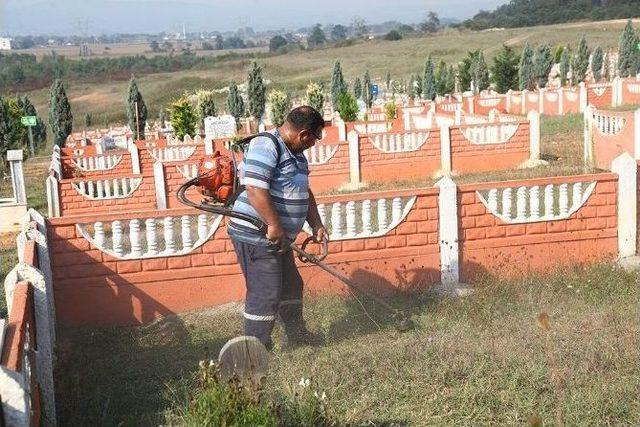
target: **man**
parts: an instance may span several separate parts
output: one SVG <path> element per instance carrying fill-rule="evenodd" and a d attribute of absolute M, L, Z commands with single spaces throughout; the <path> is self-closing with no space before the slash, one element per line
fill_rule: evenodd
<path fill-rule="evenodd" d="M 310 340 L 313 335 L 306 328 L 302 315 L 303 281 L 296 267 L 293 254 L 286 243 L 294 240 L 301 230 L 306 220 L 311 227 L 316 241 L 327 238 L 308 179 L 308 164 L 303 152 L 321 139 L 324 122 L 323 117 L 313 108 L 304 106 L 296 108 L 289 113 L 284 124 L 272 132 L 275 138 L 259 137 L 252 140 L 240 168 L 240 179 L 245 188 L 234 204 L 233 210 L 261 219 L 267 226 L 266 236 L 248 222 L 232 218 L 228 230 L 246 281 L 246 298 L 244 314 L 245 335 L 257 337 L 267 348 L 271 348 L 271 334 L 277 314 L 284 324 L 288 342 L 294 344 Z"/>

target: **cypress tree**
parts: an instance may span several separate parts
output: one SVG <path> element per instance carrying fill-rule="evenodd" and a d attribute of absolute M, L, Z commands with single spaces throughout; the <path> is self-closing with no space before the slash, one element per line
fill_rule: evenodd
<path fill-rule="evenodd" d="M 360 78 L 358 77 L 356 77 L 354 83 L 354 95 L 356 99 L 361 99 L 362 97 L 362 83 Z"/>
<path fill-rule="evenodd" d="M 569 47 L 567 47 L 562 51 L 560 63 L 559 70 L 561 85 L 564 86 L 566 85 L 570 68 L 570 58 L 571 56 Z"/>
<path fill-rule="evenodd" d="M 204 128 L 204 121 L 206 117 L 213 116 L 217 115 L 216 107 L 213 92 L 207 91 L 200 91 L 196 94 L 197 96 L 197 113 L 201 128 Z"/>
<path fill-rule="evenodd" d="M 408 86 L 408 96 L 411 101 L 414 101 L 416 96 L 415 77 L 414 75 L 411 75 Z"/>
<path fill-rule="evenodd" d="M 514 50 L 509 46 L 503 45 L 502 49 L 496 56 L 493 61 L 492 70 L 492 77 L 496 90 L 500 93 L 505 93 L 509 90 L 518 90 L 518 65 L 519 59 Z"/>
<path fill-rule="evenodd" d="M 92 117 L 90 113 L 86 113 L 84 117 L 84 120 L 85 128 L 89 129 L 92 125 Z"/>
<path fill-rule="evenodd" d="M 372 81 L 368 70 L 366 70 L 365 73 L 363 80 L 363 94 L 365 99 L 364 99 L 367 106 L 367 108 L 371 108 L 373 101 L 373 95 L 371 91 L 372 85 Z"/>
<path fill-rule="evenodd" d="M 454 65 L 449 65 L 447 75 L 447 77 L 445 89 L 445 93 L 453 94 L 455 91 L 456 81 L 456 77 L 455 70 L 453 66 Z"/>
<path fill-rule="evenodd" d="M 5 170 L 7 166 L 6 158 L 6 154 L 9 149 L 11 149 L 10 132 L 10 128 L 9 115 L 8 115 L 4 100 L 0 96 L 0 170 Z"/>
<path fill-rule="evenodd" d="M 342 120 L 346 122 L 351 122 L 357 120 L 358 107 L 357 102 L 354 97 L 347 92 L 340 94 L 337 106 L 337 110 Z"/>
<path fill-rule="evenodd" d="M 638 37 L 633 28 L 631 20 L 628 20 L 626 25 L 620 37 L 618 52 L 618 63 L 617 65 L 618 71 L 621 77 L 627 77 L 632 76 L 636 73 L 638 64 L 638 55 L 637 51 Z"/>
<path fill-rule="evenodd" d="M 242 97 L 239 92 L 237 85 L 236 86 L 235 82 L 230 85 L 229 92 L 227 99 L 227 109 L 232 116 L 236 119 L 236 124 L 239 125 L 240 118 L 244 116 L 245 112 L 244 102 Z"/>
<path fill-rule="evenodd" d="M 129 83 L 127 105 L 127 111 L 129 126 L 133 133 L 133 140 L 145 140 L 145 126 L 146 124 L 148 111 L 142 96 L 138 89 L 135 79 L 132 77 Z M 137 105 L 137 115 L 136 112 L 136 103 Z"/>
<path fill-rule="evenodd" d="M 174 133 L 177 138 L 182 140 L 187 135 L 192 137 L 195 136 L 195 129 L 197 121 L 197 117 L 192 105 L 186 97 L 183 97 L 171 104 L 170 109 L 170 119 Z"/>
<path fill-rule="evenodd" d="M 164 108 L 161 108 L 159 112 L 158 118 L 159 120 L 161 130 L 162 128 L 163 130 L 166 126 L 165 120 L 166 122 L 166 120 Z"/>
<path fill-rule="evenodd" d="M 443 96 L 446 92 L 447 88 L 448 70 L 446 63 L 441 59 L 436 68 L 435 75 L 435 79 L 436 91 L 438 95 Z"/>
<path fill-rule="evenodd" d="M 34 147 L 37 149 L 44 146 L 46 143 L 46 126 L 44 122 L 38 115 L 35 107 L 27 96 L 23 96 L 19 101 L 19 105 L 22 110 L 22 114 L 25 116 L 36 116 L 36 126 L 32 127 L 32 134 L 34 142 Z"/>
<path fill-rule="evenodd" d="M 479 53 L 479 50 L 472 52 L 468 52 L 466 57 L 458 64 L 458 75 L 460 83 L 460 88 L 462 91 L 466 91 L 470 89 L 470 85 L 473 78 L 471 70 L 473 62 L 474 62 L 476 57 Z"/>
<path fill-rule="evenodd" d="M 434 69 L 434 65 L 430 54 L 425 63 L 422 82 L 422 92 L 425 99 L 430 100 L 435 99 L 436 93 L 435 80 Z"/>
<path fill-rule="evenodd" d="M 260 120 L 264 114 L 265 110 L 266 96 L 266 87 L 263 79 L 262 68 L 254 61 L 249 72 L 248 81 L 248 96 L 249 112 L 256 120 Z"/>
<path fill-rule="evenodd" d="M 0 163 L 6 166 L 6 151 L 12 149 L 20 149 L 24 147 L 27 140 L 27 129 L 21 124 L 21 118 L 23 115 L 23 111 L 18 100 L 11 98 L 0 99 Z"/>
<path fill-rule="evenodd" d="M 274 90 L 269 93 L 268 98 L 268 102 L 270 106 L 270 115 L 271 121 L 275 126 L 280 127 L 284 122 L 287 115 L 291 108 L 291 101 L 289 96 L 283 92 L 278 90 Z"/>
<path fill-rule="evenodd" d="M 389 71 L 387 71 L 386 78 L 386 87 L 387 91 L 389 91 L 391 87 L 391 75 Z"/>
<path fill-rule="evenodd" d="M 550 72 L 553 65 L 553 59 L 551 49 L 548 45 L 539 45 L 534 54 L 533 59 L 533 64 L 534 72 L 536 79 L 538 87 L 543 88 L 545 87 L 548 81 L 548 77 Z"/>
<path fill-rule="evenodd" d="M 338 103 L 340 96 L 348 91 L 348 88 L 344 79 L 341 67 L 340 61 L 339 60 L 335 62 L 333 71 L 332 76 L 331 91 L 332 97 L 332 101 L 335 109 Z"/>
<path fill-rule="evenodd" d="M 315 83 L 311 83 L 306 87 L 306 92 L 307 104 L 313 108 L 317 111 L 322 115 L 324 111 L 324 98 L 323 87 L 319 84 Z"/>
<path fill-rule="evenodd" d="M 533 51 L 527 41 L 524 47 L 520 60 L 519 65 L 519 90 L 531 90 L 535 89 L 535 76 L 533 66 Z"/>
<path fill-rule="evenodd" d="M 603 59 L 603 61 L 604 69 L 602 78 L 603 77 L 606 82 L 611 81 L 610 62 L 610 57 L 608 53 L 605 53 Z"/>
<path fill-rule="evenodd" d="M 602 76 L 602 70 L 604 58 L 604 54 L 602 49 L 599 45 L 594 51 L 592 56 L 591 63 L 591 67 L 594 79 L 597 82 L 601 80 Z"/>
<path fill-rule="evenodd" d="M 575 85 L 585 80 L 586 74 L 588 70 L 589 64 L 589 59 L 590 53 L 586 41 L 585 37 L 583 36 L 580 41 L 577 52 L 573 60 L 572 67 L 572 71 L 573 81 Z"/>
<path fill-rule="evenodd" d="M 49 122 L 52 132 L 54 143 L 62 148 L 67 138 L 71 134 L 73 118 L 71 111 L 71 107 L 65 92 L 64 86 L 61 80 L 56 79 L 51 86 L 49 97 Z"/>
<path fill-rule="evenodd" d="M 475 83 L 475 87 L 478 92 L 484 90 L 488 88 L 490 83 L 490 78 L 488 68 L 482 51 L 480 51 L 477 56 L 472 66 L 472 71 L 473 79 Z"/>

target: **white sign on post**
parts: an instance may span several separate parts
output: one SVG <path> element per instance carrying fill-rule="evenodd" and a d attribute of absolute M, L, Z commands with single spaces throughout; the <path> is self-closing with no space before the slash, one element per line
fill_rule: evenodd
<path fill-rule="evenodd" d="M 210 117 L 205 117 L 205 134 L 207 138 L 217 139 L 220 138 L 230 138 L 236 136 L 236 122 L 234 117 L 230 115 L 222 115 L 224 116 Z"/>

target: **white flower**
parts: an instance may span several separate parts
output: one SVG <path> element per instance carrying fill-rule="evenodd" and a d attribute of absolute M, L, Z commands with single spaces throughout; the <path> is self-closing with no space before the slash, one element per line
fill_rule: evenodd
<path fill-rule="evenodd" d="M 199 362 L 199 367 L 203 369 L 205 368 L 205 362 L 206 361 L 202 360 L 200 361 Z"/>
<path fill-rule="evenodd" d="M 327 396 L 326 395 L 325 391 L 324 393 L 323 391 L 321 398 L 322 401 L 325 401 Z"/>
<path fill-rule="evenodd" d="M 313 395 L 315 396 L 313 397 L 319 398 L 317 391 L 314 391 Z"/>
<path fill-rule="evenodd" d="M 216 363 L 212 360 L 210 360 L 209 363 L 209 367 L 213 367 L 215 364 Z"/>
<path fill-rule="evenodd" d="M 310 384 L 310 380 L 303 377 L 298 384 L 299 385 L 304 388 L 309 386 Z"/>

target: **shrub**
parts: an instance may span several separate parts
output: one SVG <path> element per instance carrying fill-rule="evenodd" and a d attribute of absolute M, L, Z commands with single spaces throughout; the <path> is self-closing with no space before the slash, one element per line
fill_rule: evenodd
<path fill-rule="evenodd" d="M 337 109 L 339 113 L 341 118 L 346 122 L 351 122 L 356 120 L 359 109 L 356 101 L 354 97 L 348 93 L 343 93 L 339 98 L 338 103 L 338 107 Z"/>

